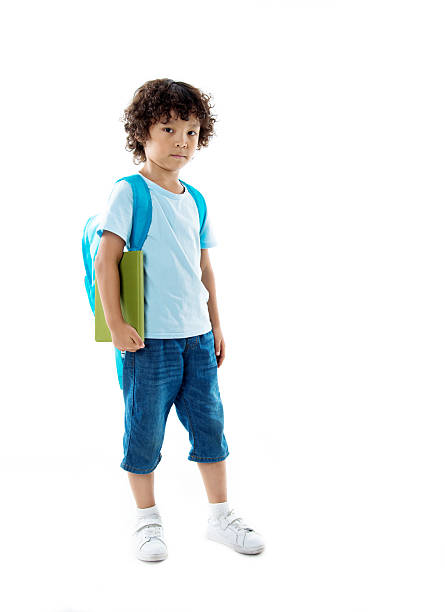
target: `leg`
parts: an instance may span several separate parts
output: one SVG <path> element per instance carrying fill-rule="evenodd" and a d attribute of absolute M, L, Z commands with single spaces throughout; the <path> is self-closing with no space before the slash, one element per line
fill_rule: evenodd
<path fill-rule="evenodd" d="M 226 478 L 224 461 L 229 454 L 224 432 L 224 418 L 223 407 L 219 391 L 217 375 L 217 363 L 215 355 L 213 331 L 211 330 L 205 334 L 187 339 L 187 345 L 184 354 L 184 373 L 183 382 L 174 402 L 178 417 L 184 427 L 189 433 L 191 448 L 188 459 L 199 463 L 200 468 L 209 498 L 226 498 Z"/>
<path fill-rule="evenodd" d="M 154 471 L 162 457 L 160 451 L 163 443 L 166 423 L 173 400 L 182 382 L 182 363 L 181 344 L 175 340 L 153 339 L 144 340 L 144 348 L 134 352 L 126 352 L 123 374 L 123 386 L 125 405 L 124 457 L 120 466 L 126 470 L 138 509 L 150 508 L 155 505 L 154 492 Z"/>
<path fill-rule="evenodd" d="M 215 462 L 197 462 L 199 468 L 203 479 L 207 494 L 209 503 L 219 503 L 227 501 L 227 484 L 225 460 L 221 461 Z"/>
<path fill-rule="evenodd" d="M 129 482 L 138 508 L 147 508 L 155 505 L 154 488 L 154 471 L 147 474 L 137 474 L 128 472 Z"/>

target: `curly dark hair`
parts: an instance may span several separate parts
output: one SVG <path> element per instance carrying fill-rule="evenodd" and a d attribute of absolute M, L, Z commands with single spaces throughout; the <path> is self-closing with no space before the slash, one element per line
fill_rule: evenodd
<path fill-rule="evenodd" d="M 133 161 L 135 165 L 146 161 L 144 146 L 149 134 L 149 128 L 154 124 L 166 118 L 170 119 L 175 112 L 183 121 L 188 121 L 191 114 L 195 114 L 200 122 L 200 129 L 197 149 L 208 146 L 209 140 L 214 134 L 214 124 L 217 118 L 210 113 L 213 106 L 209 103 L 212 96 L 204 93 L 198 89 L 187 83 L 165 78 L 148 81 L 139 87 L 135 92 L 131 103 L 125 110 L 120 120 L 124 122 L 124 127 L 127 134 L 125 149 L 133 153 Z"/>

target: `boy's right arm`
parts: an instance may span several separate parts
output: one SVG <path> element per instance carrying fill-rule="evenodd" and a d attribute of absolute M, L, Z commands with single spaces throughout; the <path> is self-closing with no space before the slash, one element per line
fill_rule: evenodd
<path fill-rule="evenodd" d="M 95 274 L 106 321 L 112 336 L 113 344 L 120 350 L 134 351 L 145 346 L 144 342 L 133 327 L 126 323 L 122 315 L 120 303 L 120 276 L 118 267 L 122 257 L 125 242 L 119 235 L 104 229 L 95 261 Z"/>

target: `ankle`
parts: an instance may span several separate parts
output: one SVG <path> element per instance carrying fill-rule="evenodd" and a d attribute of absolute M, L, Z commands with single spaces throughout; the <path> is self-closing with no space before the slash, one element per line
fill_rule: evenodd
<path fill-rule="evenodd" d="M 142 508 L 136 507 L 136 516 L 139 518 L 144 518 L 149 517 L 154 515 L 159 516 L 160 516 L 160 512 L 158 507 L 155 503 L 154 505 L 144 508 Z"/>
<path fill-rule="evenodd" d="M 215 518 L 226 514 L 229 512 L 229 506 L 227 501 L 223 501 L 225 502 L 221 502 L 215 503 L 209 502 L 209 507 L 210 515 Z"/>

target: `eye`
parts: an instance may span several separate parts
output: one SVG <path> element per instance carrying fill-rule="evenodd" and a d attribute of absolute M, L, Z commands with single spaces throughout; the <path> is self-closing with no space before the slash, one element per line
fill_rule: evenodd
<path fill-rule="evenodd" d="M 172 130 L 172 128 L 168 127 L 162 129 L 166 130 Z M 197 134 L 197 132 L 193 130 L 192 130 L 188 133 L 193 132 L 196 136 Z"/>

